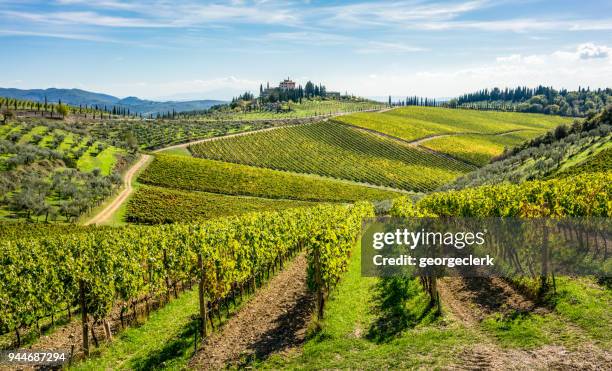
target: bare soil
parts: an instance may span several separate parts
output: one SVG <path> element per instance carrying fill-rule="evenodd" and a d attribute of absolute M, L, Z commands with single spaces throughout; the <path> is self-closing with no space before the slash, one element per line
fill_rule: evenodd
<path fill-rule="evenodd" d="M 261 288 L 247 304 L 244 308 L 228 321 L 220 331 L 216 332 L 205 341 L 200 350 L 190 362 L 190 368 L 199 369 L 218 369 L 244 366 L 253 359 L 264 359 L 275 353 L 283 353 L 300 346 L 305 341 L 306 329 L 311 317 L 314 302 L 312 296 L 308 291 L 306 283 L 306 270 L 307 262 L 305 253 L 301 253 L 291 264 L 270 280 L 266 287 Z"/>

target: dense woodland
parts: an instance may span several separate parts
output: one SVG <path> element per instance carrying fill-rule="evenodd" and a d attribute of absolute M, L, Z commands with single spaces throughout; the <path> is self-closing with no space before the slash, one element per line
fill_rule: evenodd
<path fill-rule="evenodd" d="M 595 90 L 579 87 L 577 91 L 569 91 L 565 89 L 557 90 L 551 87 L 539 86 L 535 88 L 522 87 L 501 89 L 497 87 L 463 95 L 446 103 L 449 108 L 464 108 L 494 110 L 503 110 L 534 113 L 555 114 L 565 116 L 584 117 L 598 112 L 612 103 L 612 89 L 608 88 Z"/>

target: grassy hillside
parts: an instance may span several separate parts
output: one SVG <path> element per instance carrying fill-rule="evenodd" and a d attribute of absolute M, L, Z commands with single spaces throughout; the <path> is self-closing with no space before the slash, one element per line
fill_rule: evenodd
<path fill-rule="evenodd" d="M 0 200 L 0 219 L 10 219 L 21 218 L 51 221 L 69 221 L 87 212 L 100 203 L 120 185 L 120 173 L 134 156 L 124 147 L 119 147 L 94 137 L 86 128 L 60 122 L 37 120 L 27 120 L 22 122 L 10 122 L 0 126 L 0 189 L 2 196 Z"/>
<path fill-rule="evenodd" d="M 492 135 L 490 134 L 464 134 L 452 135 L 436 138 L 422 142 L 421 146 L 446 154 L 478 166 L 483 166 L 490 162 L 491 159 L 503 153 L 505 149 L 512 147 L 536 136 L 540 132 L 529 130 L 512 132 Z"/>
<path fill-rule="evenodd" d="M 314 124 L 292 126 L 254 134 L 211 141 L 191 146 L 190 149 L 194 156 L 267 168 L 320 175 L 337 178 L 413 191 L 428 191 L 474 169 L 474 167 L 391 139 L 360 131 L 344 125 L 331 122 L 322 122 Z"/>
<path fill-rule="evenodd" d="M 609 151 L 612 146 L 612 110 L 610 108 L 583 122 L 576 122 L 572 126 L 562 125 L 544 134 L 530 140 L 508 151 L 498 160 L 472 173 L 460 178 L 455 182 L 445 187 L 456 189 L 505 182 L 519 183 L 526 180 L 548 178 L 564 174 L 577 174 L 592 167 L 592 171 L 604 171 L 612 169 L 612 162 L 606 161 Z M 571 168 L 578 166 L 575 170 Z"/>
<path fill-rule="evenodd" d="M 139 177 L 139 182 L 156 186 L 188 190 L 209 192 L 230 195 L 252 196 L 275 199 L 289 199 L 313 201 L 348 202 L 358 200 L 380 200 L 398 197 L 401 193 L 362 186 L 334 180 L 253 167 L 244 165 L 228 163 L 211 160 L 169 155 L 158 154 L 155 159 Z"/>
<path fill-rule="evenodd" d="M 340 122 L 376 131 L 399 138 L 410 141 L 435 135 L 457 133 L 495 134 L 518 130 L 543 131 L 564 123 L 570 123 L 573 119 L 555 116 L 506 112 L 461 110 L 432 107 L 422 107 L 411 106 L 394 109 L 383 113 L 360 113 L 339 117 L 335 119 Z"/>
<path fill-rule="evenodd" d="M 110 175 L 120 157 L 127 154 L 125 150 L 94 139 L 86 133 L 71 131 L 59 124 L 54 123 L 34 122 L 18 123 L 14 122 L 0 126 L 0 139 L 21 146 L 34 146 L 41 149 L 55 152 L 58 159 L 62 159 L 70 167 L 75 167 L 82 172 L 90 172 L 97 168 L 105 175 Z M 6 154 L 6 159 L 11 158 L 10 154 Z"/>

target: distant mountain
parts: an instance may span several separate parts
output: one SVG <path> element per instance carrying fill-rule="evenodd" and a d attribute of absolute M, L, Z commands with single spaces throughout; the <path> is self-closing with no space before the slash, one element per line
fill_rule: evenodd
<path fill-rule="evenodd" d="M 162 102 L 147 100 L 143 100 L 136 97 L 129 97 L 122 99 L 110 95 L 91 92 L 79 89 L 59 89 L 55 88 L 43 89 L 32 89 L 26 90 L 11 88 L 0 88 L 0 96 L 41 102 L 45 102 L 45 97 L 49 103 L 56 103 L 61 100 L 64 103 L 75 106 L 84 105 L 92 106 L 97 105 L 100 107 L 106 106 L 110 109 L 114 106 L 128 109 L 132 112 L 146 115 L 166 112 L 171 111 L 181 112 L 197 110 L 203 110 L 215 105 L 225 103 L 224 101 L 216 100 L 167 101 Z"/>

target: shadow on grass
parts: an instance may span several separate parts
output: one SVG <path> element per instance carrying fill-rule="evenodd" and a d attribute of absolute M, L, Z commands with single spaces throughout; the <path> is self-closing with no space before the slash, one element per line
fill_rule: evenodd
<path fill-rule="evenodd" d="M 169 362 L 178 359 L 186 358 L 192 354 L 194 350 L 194 342 L 195 334 L 198 328 L 199 322 L 199 318 L 194 317 L 190 322 L 183 326 L 177 336 L 166 343 L 164 347 L 159 350 L 134 359 L 131 363 L 130 368 L 137 370 L 150 370 L 163 369 L 167 367 Z"/>
<path fill-rule="evenodd" d="M 294 303 L 283 313 L 278 316 L 275 321 L 275 326 L 259 336 L 257 340 L 248 347 L 250 355 L 241 360 L 237 367 L 244 368 L 256 360 L 266 360 L 271 354 L 281 352 L 288 349 L 301 346 L 305 340 L 304 332 L 314 308 L 314 298 L 309 292 L 305 291 L 299 294 Z"/>
<path fill-rule="evenodd" d="M 370 327 L 366 338 L 377 343 L 383 343 L 391 340 L 405 330 L 412 328 L 420 324 L 425 324 L 433 322 L 439 315 L 436 307 L 431 305 L 428 297 L 420 285 L 417 279 L 409 277 L 392 277 L 388 278 L 382 278 L 374 288 L 376 291 L 374 298 L 374 311 L 379 316 Z"/>

